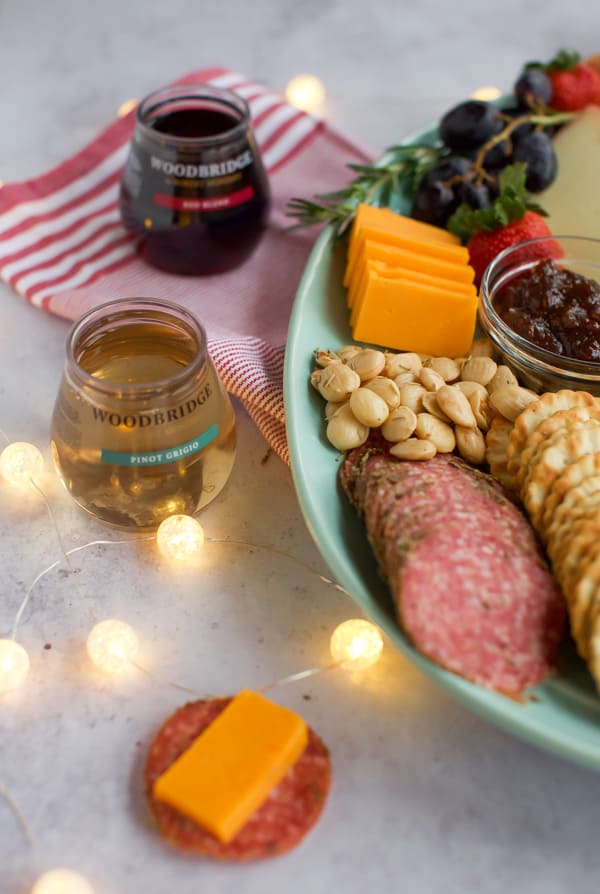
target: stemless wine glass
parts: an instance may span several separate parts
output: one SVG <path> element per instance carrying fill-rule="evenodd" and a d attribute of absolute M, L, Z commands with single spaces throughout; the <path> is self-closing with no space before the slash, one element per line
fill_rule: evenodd
<path fill-rule="evenodd" d="M 53 459 L 61 478 L 77 503 L 102 521 L 125 528 L 153 529 L 167 516 L 179 513 L 191 514 L 209 503 L 223 489 L 233 466 L 236 441 L 234 411 L 209 356 L 204 328 L 192 314 L 175 304 L 146 298 L 134 298 L 110 302 L 87 313 L 73 326 L 67 340 L 65 367 L 53 414 L 51 435 Z"/>
<path fill-rule="evenodd" d="M 239 266 L 253 251 L 265 228 L 270 206 L 269 184 L 250 124 L 248 104 L 233 92 L 204 85 L 184 85 L 161 89 L 147 96 L 138 106 L 136 127 L 121 182 L 120 209 L 125 227 L 140 236 L 140 252 L 149 263 L 166 271 L 179 274 L 208 274 L 222 272 Z"/>

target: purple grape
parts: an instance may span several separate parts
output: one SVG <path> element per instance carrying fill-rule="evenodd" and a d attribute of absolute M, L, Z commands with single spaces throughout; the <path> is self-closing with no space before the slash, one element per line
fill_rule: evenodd
<path fill-rule="evenodd" d="M 443 227 L 459 203 L 453 189 L 445 185 L 440 181 L 430 183 L 425 179 L 416 194 L 411 215 L 416 219 L 438 226 Z"/>
<path fill-rule="evenodd" d="M 511 161 L 514 163 L 519 162 L 526 164 L 526 178 L 525 183 L 526 189 L 532 192 L 540 192 L 552 183 L 557 175 L 558 163 L 552 139 L 548 134 L 542 131 L 534 131 L 514 141 Z"/>
<path fill-rule="evenodd" d="M 518 105 L 525 110 L 541 106 L 546 106 L 550 103 L 552 96 L 552 86 L 549 79 L 543 70 L 538 68 L 532 68 L 524 70 L 517 80 L 514 86 L 514 92 Z"/>
<path fill-rule="evenodd" d="M 442 159 L 429 169 L 426 175 L 426 182 L 429 183 L 441 182 L 446 183 L 456 177 L 464 177 L 471 170 L 471 163 L 469 159 L 465 157 L 452 155 Z"/>
<path fill-rule="evenodd" d="M 460 151 L 478 148 L 503 129 L 503 121 L 500 111 L 494 106 L 486 102 L 475 100 L 469 100 L 459 104 L 451 109 L 442 117 L 439 127 L 439 135 L 443 142 L 452 149 Z"/>
<path fill-rule="evenodd" d="M 465 203 L 475 210 L 490 208 L 491 200 L 489 188 L 484 184 L 478 184 L 474 182 L 465 182 L 458 187 L 457 194 L 460 201 Z"/>

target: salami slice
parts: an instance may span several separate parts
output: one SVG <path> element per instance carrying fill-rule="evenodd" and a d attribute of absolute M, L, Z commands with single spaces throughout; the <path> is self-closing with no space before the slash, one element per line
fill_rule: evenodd
<path fill-rule="evenodd" d="M 562 594 L 547 568 L 531 526 L 495 480 L 451 455 L 440 455 L 426 462 L 396 461 L 378 441 L 354 450 L 345 458 L 340 474 L 341 485 L 366 523 L 367 534 L 382 573 L 391 590 L 400 623 L 416 647 L 437 664 L 472 681 L 513 696 L 544 678 L 552 667 L 565 627 L 565 608 Z"/>
<path fill-rule="evenodd" d="M 193 742 L 216 718 L 232 699 L 224 697 L 188 703 L 179 709 L 163 723 L 150 746 L 144 773 L 145 792 L 150 808 L 163 838 L 182 851 L 222 860 L 247 861 L 271 857 L 285 852 L 296 846 L 317 820 L 323 808 L 331 783 L 331 764 L 328 749 L 310 727 L 306 749 L 265 801 L 233 839 L 225 844 L 191 820 L 153 796 L 153 787 L 158 778 Z"/>

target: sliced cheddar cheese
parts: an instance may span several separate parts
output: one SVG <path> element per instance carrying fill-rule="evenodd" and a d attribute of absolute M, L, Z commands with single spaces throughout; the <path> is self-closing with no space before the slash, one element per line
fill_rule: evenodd
<path fill-rule="evenodd" d="M 354 306 L 357 294 L 361 294 L 363 289 L 366 278 L 370 270 L 375 270 L 381 275 L 391 278 L 402 276 L 409 272 L 426 275 L 463 286 L 473 286 L 474 274 L 473 268 L 464 264 L 451 264 L 411 252 L 399 252 L 394 255 L 395 264 L 391 265 L 370 257 L 368 250 L 366 255 L 358 260 L 356 269 L 347 291 L 347 302 L 350 309 Z"/>
<path fill-rule="evenodd" d="M 303 752 L 308 742 L 308 729 L 304 720 L 297 714 L 268 700 L 259 694 L 244 689 L 229 704 L 216 719 L 172 765 L 156 781 L 153 791 L 155 797 L 196 822 L 224 843 L 231 841 Z"/>
<path fill-rule="evenodd" d="M 368 227 L 401 234 L 444 244 L 459 244 L 457 237 L 442 228 L 395 213 L 386 208 L 378 208 L 363 203 L 358 206 L 353 223 L 349 246 L 349 259 L 353 254 L 355 245 L 364 227 Z"/>
<path fill-rule="evenodd" d="M 350 315 L 350 325 L 354 325 L 360 313 L 367 290 L 368 281 L 372 271 L 382 279 L 405 284 L 409 282 L 423 285 L 435 290 L 442 290 L 443 292 L 472 299 L 477 294 L 475 285 L 471 283 L 464 283 L 448 278 L 431 275 L 425 272 L 418 272 L 411 269 L 401 268 L 386 268 L 382 270 L 368 264 L 367 267 L 357 285 L 357 295 L 351 306 Z"/>
<path fill-rule="evenodd" d="M 451 263 L 462 264 L 467 264 L 469 259 L 468 250 L 459 244 L 448 244 L 401 233 L 394 232 L 370 226 L 364 226 L 358 235 L 352 255 L 348 256 L 344 285 L 348 285 L 353 276 L 357 259 L 363 244 L 369 239 L 378 241 L 396 248 L 406 250 Z"/>
<path fill-rule="evenodd" d="M 457 264 L 436 258 L 432 256 L 396 248 L 373 240 L 366 240 L 357 257 L 353 275 L 348 285 L 347 299 L 349 307 L 352 307 L 358 284 L 366 272 L 367 265 L 374 264 L 380 273 L 388 272 L 397 269 L 405 270 L 409 269 L 418 272 L 426 272 L 431 275 L 464 283 L 471 284 L 474 279 L 474 270 L 468 265 L 464 263 Z"/>
<path fill-rule="evenodd" d="M 388 347 L 397 350 L 405 350 L 434 355 L 455 357 L 467 354 L 471 346 L 475 329 L 478 301 L 475 289 L 470 297 L 459 295 L 445 288 L 436 288 L 406 279 L 385 279 L 372 270 L 369 275 L 360 310 L 351 329 L 354 340 Z"/>

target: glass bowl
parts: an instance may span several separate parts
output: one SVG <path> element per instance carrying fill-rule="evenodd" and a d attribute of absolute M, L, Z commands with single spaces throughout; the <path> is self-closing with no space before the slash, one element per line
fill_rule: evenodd
<path fill-rule="evenodd" d="M 566 389 L 584 390 L 600 397 L 600 362 L 570 358 L 540 347 L 515 332 L 500 316 L 496 309 L 496 299 L 500 289 L 516 276 L 525 273 L 543 260 L 554 259 L 559 266 L 594 280 L 600 284 L 600 239 L 572 236 L 554 236 L 529 240 L 504 250 L 488 266 L 482 280 L 479 313 L 480 325 L 508 366 L 515 372 L 522 384 L 538 392 Z M 562 256 L 557 259 L 557 242 Z"/>

